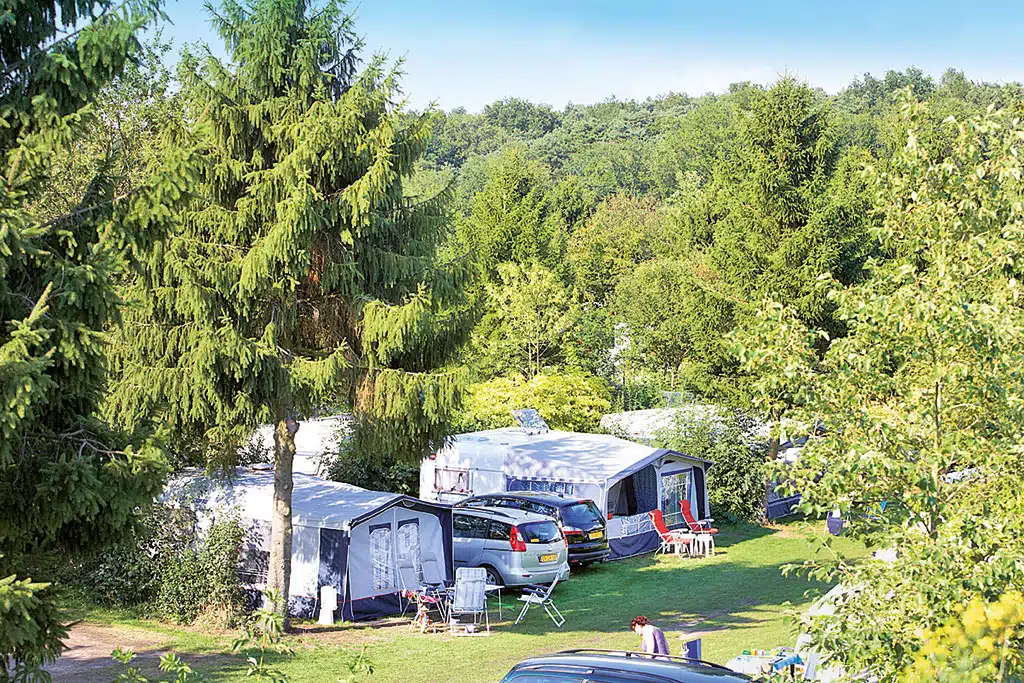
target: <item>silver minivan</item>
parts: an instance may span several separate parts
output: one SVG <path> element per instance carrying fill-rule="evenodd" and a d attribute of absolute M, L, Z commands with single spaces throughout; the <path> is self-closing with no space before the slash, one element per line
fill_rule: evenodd
<path fill-rule="evenodd" d="M 453 510 L 453 554 L 456 567 L 485 567 L 488 583 L 507 586 L 550 583 L 556 578 L 567 579 L 569 572 L 566 541 L 557 523 L 549 517 L 530 512 L 496 507 L 476 507 Z"/>

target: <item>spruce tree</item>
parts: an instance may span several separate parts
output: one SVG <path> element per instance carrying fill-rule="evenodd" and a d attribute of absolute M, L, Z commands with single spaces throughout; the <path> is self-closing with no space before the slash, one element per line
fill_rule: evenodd
<path fill-rule="evenodd" d="M 440 264 L 434 252 L 445 228 L 445 197 L 411 198 L 402 189 L 424 147 L 431 116 L 401 116 L 397 75 L 376 57 L 357 73 L 360 44 L 339 1 L 315 9 L 302 0 L 260 0 L 244 5 L 227 0 L 217 9 L 207 5 L 229 56 L 225 62 L 206 51 L 183 57 L 183 94 L 194 123 L 195 150 L 207 159 L 194 203 L 181 217 L 179 227 L 128 288 L 135 305 L 121 332 L 115 361 L 118 375 L 109 408 L 132 426 L 151 411 L 161 411 L 177 438 L 198 437 L 211 463 L 231 463 L 233 453 L 259 423 L 274 423 L 275 494 L 268 587 L 287 595 L 290 570 L 292 460 L 299 420 L 321 410 L 349 406 L 358 418 L 353 448 L 419 458 L 442 444 L 463 377 L 445 366 L 466 328 L 452 304 L 462 290 L 460 269 Z"/>
<path fill-rule="evenodd" d="M 60 188 L 67 200 L 61 207 L 49 200 L 59 185 L 58 163 L 96 123 L 93 102 L 138 50 L 136 34 L 159 14 L 159 3 L 142 1 L 120 5 L 82 0 L 75 2 L 6 3 L 0 13 L 0 164 L 0 451 L 0 677 L 31 678 L 31 671 L 60 654 L 65 629 L 52 582 L 55 553 L 114 542 L 132 521 L 133 511 L 157 493 L 164 468 L 162 453 L 151 445 L 136 443 L 95 418 L 105 379 L 106 328 L 117 320 L 121 303 L 113 283 L 163 233 L 171 208 L 188 184 L 181 159 L 168 158 L 155 172 L 126 185 L 110 171 L 117 166 L 118 149 L 99 155 L 81 186 Z"/>

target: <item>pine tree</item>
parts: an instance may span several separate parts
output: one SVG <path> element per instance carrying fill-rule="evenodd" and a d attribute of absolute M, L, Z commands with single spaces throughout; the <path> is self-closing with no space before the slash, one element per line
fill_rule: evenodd
<path fill-rule="evenodd" d="M 164 231 L 170 210 L 188 184 L 183 159 L 169 157 L 151 174 L 126 187 L 110 170 L 118 165 L 116 148 L 99 157 L 82 186 L 61 188 L 71 198 L 58 210 L 50 199 L 56 188 L 58 163 L 95 123 L 94 101 L 139 49 L 136 34 L 160 13 L 159 3 L 145 0 L 117 5 L 86 1 L 6 4 L 0 12 L 0 153 L 3 165 L 0 191 L 0 511 L 0 677 L 24 675 L 60 654 L 65 631 L 50 578 L 54 553 L 113 542 L 132 522 L 132 512 L 158 492 L 164 469 L 161 451 L 148 444 L 135 443 L 95 418 L 105 379 L 106 327 L 117 320 L 121 303 L 113 283 Z"/>
<path fill-rule="evenodd" d="M 184 56 L 183 93 L 194 122 L 195 149 L 207 158 L 195 203 L 181 216 L 180 227 L 128 287 L 135 306 L 122 329 L 115 361 L 118 377 L 110 403 L 111 410 L 133 426 L 151 411 L 160 411 L 177 437 L 199 436 L 210 462 L 230 463 L 236 449 L 260 422 L 275 424 L 275 493 L 269 586 L 287 595 L 290 574 L 291 470 L 298 420 L 323 409 L 347 405 L 357 414 L 354 448 L 418 458 L 441 445 L 463 379 L 445 365 L 466 331 L 456 308 L 464 269 L 439 263 L 435 250 L 445 227 L 444 197 L 409 198 L 402 187 L 424 149 L 431 116 L 399 116 L 397 74 L 376 57 L 357 73 L 360 44 L 340 1 L 315 9 L 302 0 L 258 0 L 246 5 L 227 0 L 217 10 L 207 5 L 230 58 L 224 63 L 209 52 Z"/>

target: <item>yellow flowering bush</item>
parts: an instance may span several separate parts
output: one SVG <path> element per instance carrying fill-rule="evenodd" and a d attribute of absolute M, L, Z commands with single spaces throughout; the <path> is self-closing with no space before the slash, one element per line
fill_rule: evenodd
<path fill-rule="evenodd" d="M 1024 596 L 1012 590 L 995 602 L 986 604 L 980 598 L 971 601 L 960 617 L 937 629 L 923 632 L 924 642 L 912 666 L 908 669 L 903 678 L 906 683 L 956 682 L 973 683 L 1019 680 L 1022 672 L 1022 637 L 1024 633 Z"/>

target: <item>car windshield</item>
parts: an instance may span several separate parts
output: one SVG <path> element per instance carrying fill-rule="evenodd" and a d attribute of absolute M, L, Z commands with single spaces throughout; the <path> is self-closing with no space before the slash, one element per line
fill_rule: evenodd
<path fill-rule="evenodd" d="M 524 524 L 518 527 L 526 543 L 553 543 L 562 539 L 562 534 L 557 524 L 552 521 L 539 521 Z"/>
<path fill-rule="evenodd" d="M 587 500 L 580 501 L 571 505 L 561 508 L 561 514 L 564 522 L 567 526 L 581 528 L 591 528 L 596 524 L 601 524 L 601 513 L 592 501 Z"/>

